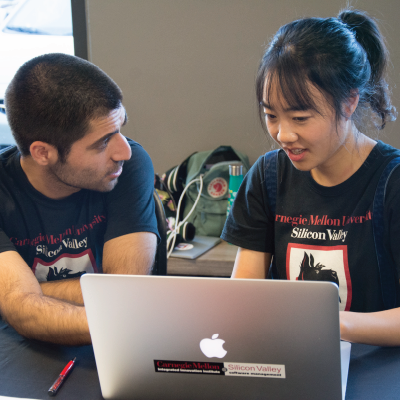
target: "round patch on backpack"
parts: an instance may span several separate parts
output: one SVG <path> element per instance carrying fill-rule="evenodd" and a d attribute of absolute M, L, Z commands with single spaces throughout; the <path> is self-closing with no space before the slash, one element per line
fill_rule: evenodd
<path fill-rule="evenodd" d="M 228 184 L 226 180 L 220 177 L 217 177 L 212 180 L 208 186 L 207 190 L 209 195 L 214 198 L 216 198 L 224 196 L 227 192 L 228 188 Z"/>

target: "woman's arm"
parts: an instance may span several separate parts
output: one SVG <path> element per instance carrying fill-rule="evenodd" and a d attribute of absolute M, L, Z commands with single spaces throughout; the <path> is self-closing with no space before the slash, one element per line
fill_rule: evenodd
<path fill-rule="evenodd" d="M 361 313 L 342 311 L 340 313 L 340 324 L 341 338 L 346 341 L 380 346 L 400 346 L 400 308 L 396 308 L 394 309 L 370 313 Z"/>
<path fill-rule="evenodd" d="M 342 311 L 340 313 L 340 322 L 341 338 L 346 341 L 381 346 L 400 346 L 400 308 L 371 313 L 361 313 Z M 266 279 L 271 260 L 271 254 L 239 248 L 236 258 L 231 278 Z"/>
<path fill-rule="evenodd" d="M 236 258 L 233 270 L 231 277 L 234 278 L 262 279 L 265 279 L 267 276 L 271 260 L 271 253 L 267 253 L 250 250 L 239 247 Z"/>

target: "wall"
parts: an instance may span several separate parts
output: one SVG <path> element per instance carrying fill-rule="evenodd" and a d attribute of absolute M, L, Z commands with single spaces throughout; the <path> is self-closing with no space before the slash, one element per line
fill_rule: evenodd
<path fill-rule="evenodd" d="M 86 0 L 86 4 L 89 60 L 98 65 L 114 79 L 124 92 L 124 102 L 129 118 L 129 123 L 122 132 L 141 143 L 152 157 L 156 172 L 162 173 L 171 166 L 175 165 L 192 152 L 211 149 L 223 144 L 229 144 L 248 154 L 252 163 L 271 146 L 260 127 L 254 93 L 254 77 L 263 51 L 270 38 L 282 24 L 303 16 L 334 17 L 346 3 L 338 0 L 324 1 L 306 0 Z M 397 40 L 400 36 L 400 8 L 397 0 L 359 0 L 352 5 L 368 12 L 382 21 L 380 27 L 386 36 L 393 63 L 390 69 L 390 83 L 398 82 L 400 67 L 400 50 Z M 383 140 L 400 148 L 399 122 L 394 122 L 380 135 Z M 400 107 L 400 93 L 398 88 L 393 89 L 393 102 Z"/>

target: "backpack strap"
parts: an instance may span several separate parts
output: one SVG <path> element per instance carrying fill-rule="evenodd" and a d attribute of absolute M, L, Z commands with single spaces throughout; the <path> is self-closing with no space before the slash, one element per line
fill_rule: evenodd
<path fill-rule="evenodd" d="M 382 295 L 384 304 L 387 310 L 397 306 L 397 301 L 398 279 L 396 270 L 390 257 L 385 250 L 384 241 L 384 205 L 387 185 L 393 172 L 400 164 L 400 157 L 396 157 L 389 162 L 382 173 L 377 186 L 374 198 L 373 207 L 373 219 L 372 217 L 374 239 L 380 276 Z"/>
<path fill-rule="evenodd" d="M 15 145 L 0 145 L 0 154 L 2 154 L 15 147 Z"/>
<path fill-rule="evenodd" d="M 269 206 L 272 213 L 275 217 L 276 207 L 277 188 L 278 178 L 277 170 L 278 158 L 278 154 L 279 150 L 275 150 L 270 152 L 269 152 L 264 155 L 265 159 L 265 181 L 267 192 L 267 197 Z"/>
<path fill-rule="evenodd" d="M 276 207 L 277 188 L 278 182 L 278 175 L 277 171 L 278 159 L 278 154 L 279 150 L 275 150 L 265 154 L 265 183 L 267 192 L 267 196 L 268 204 L 270 209 L 275 221 Z M 278 277 L 276 264 L 274 256 L 268 272 L 268 278 L 273 279 Z"/>

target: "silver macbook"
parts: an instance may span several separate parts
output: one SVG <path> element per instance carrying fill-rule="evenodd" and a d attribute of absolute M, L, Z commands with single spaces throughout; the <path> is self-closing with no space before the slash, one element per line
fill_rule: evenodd
<path fill-rule="evenodd" d="M 166 400 L 189 399 L 277 399 L 342 400 L 341 361 L 339 323 L 338 286 L 329 282 L 301 282 L 270 280 L 238 280 L 215 278 L 205 278 L 85 274 L 80 278 L 102 393 L 104 399 L 162 399 Z"/>

